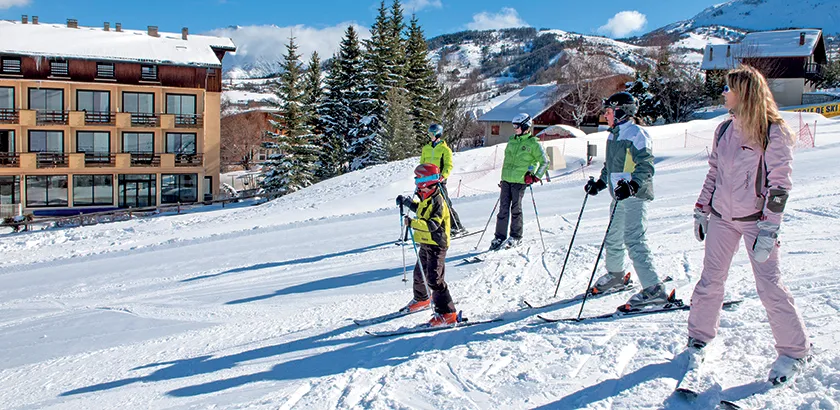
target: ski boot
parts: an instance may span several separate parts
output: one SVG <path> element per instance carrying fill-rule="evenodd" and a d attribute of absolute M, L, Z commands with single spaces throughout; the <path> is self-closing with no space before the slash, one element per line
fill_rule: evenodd
<path fill-rule="evenodd" d="M 803 358 L 797 359 L 784 355 L 780 355 L 773 364 L 768 376 L 768 380 L 774 385 L 780 385 L 794 380 L 796 376 L 806 368 L 811 357 L 807 356 Z"/>
<path fill-rule="evenodd" d="M 600 277 L 589 291 L 591 295 L 596 295 L 620 290 L 627 286 L 630 282 L 630 273 L 625 274 L 612 272 L 608 272 L 608 273 Z"/>
<path fill-rule="evenodd" d="M 428 323 L 429 327 L 446 326 L 450 326 L 456 324 L 460 321 L 460 314 L 457 312 L 445 313 L 441 314 L 436 312 Z"/>
<path fill-rule="evenodd" d="M 502 239 L 494 238 L 491 243 L 489 250 L 490 251 L 496 251 L 500 249 L 505 241 L 506 240 Z"/>
<path fill-rule="evenodd" d="M 514 248 L 519 246 L 521 242 L 521 239 L 511 238 L 510 238 L 506 241 L 504 246 L 506 250 L 507 249 Z"/>
<path fill-rule="evenodd" d="M 666 294 L 663 283 L 659 283 L 644 289 L 630 298 L 627 303 L 619 308 L 619 310 L 626 312 L 641 310 L 642 309 L 649 306 L 665 306 L 670 304 L 675 301 L 673 291 L 671 295 Z"/>
<path fill-rule="evenodd" d="M 399 311 L 409 313 L 429 308 L 431 304 L 431 300 L 427 299 L 419 301 L 412 299 L 404 308 Z"/>

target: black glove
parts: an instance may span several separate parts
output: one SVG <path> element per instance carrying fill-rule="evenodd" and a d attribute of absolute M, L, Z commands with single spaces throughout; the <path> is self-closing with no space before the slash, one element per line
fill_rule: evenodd
<path fill-rule="evenodd" d="M 590 195 L 596 195 L 602 190 L 606 189 L 607 187 L 606 183 L 603 180 L 600 179 L 596 180 L 589 180 L 586 184 L 584 188 L 585 192 Z"/>
<path fill-rule="evenodd" d="M 403 205 L 403 197 L 402 195 L 398 195 L 396 198 L 396 205 L 399 206 Z"/>
<path fill-rule="evenodd" d="M 639 188 L 638 183 L 632 180 L 629 182 L 623 179 L 619 180 L 614 190 L 615 199 L 619 201 L 623 200 L 635 195 Z"/>

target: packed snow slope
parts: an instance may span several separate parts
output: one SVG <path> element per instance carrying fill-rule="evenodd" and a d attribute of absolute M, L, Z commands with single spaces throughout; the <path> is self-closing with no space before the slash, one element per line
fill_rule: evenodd
<path fill-rule="evenodd" d="M 744 250 L 735 257 L 728 281 L 728 298 L 745 300 L 737 309 L 722 314 L 720 335 L 711 346 L 719 385 L 690 405 L 671 395 L 683 363 L 678 356 L 686 340 L 686 312 L 576 324 L 541 324 L 534 315 L 573 316 L 579 307 L 522 311 L 522 301 L 550 302 L 583 198 L 584 177 L 598 173 L 600 163 L 578 170 L 586 140 L 563 142 L 568 168 L 552 172 L 552 182 L 533 187 L 546 249 L 542 247 L 529 192 L 525 204 L 525 236 L 522 247 L 491 254 L 484 263 L 458 266 L 463 257 L 474 254 L 478 236 L 454 241 L 448 253 L 447 277 L 458 308 L 474 320 L 503 317 L 505 321 L 434 333 L 374 339 L 348 319 L 378 316 L 398 309 L 411 298 L 410 284 L 403 283 L 403 250 L 410 265 L 414 260 L 412 249 L 392 245 L 400 231 L 394 196 L 411 192 L 413 160 L 392 163 L 339 177 L 261 206 L 2 236 L 0 248 L 0 407 L 11 409 L 156 408 L 317 408 L 428 409 L 709 408 L 721 398 L 738 399 L 764 377 L 775 356 L 771 334 Z M 806 114 L 804 122 L 817 122 L 816 146 L 795 151 L 794 188 L 782 228 L 784 278 L 808 326 L 817 353 L 810 367 L 795 384 L 740 401 L 754 408 L 836 409 L 840 404 L 840 325 L 838 319 L 840 194 L 836 188 L 840 170 L 832 165 L 840 155 L 840 122 Z M 693 239 L 691 211 L 706 171 L 705 155 L 718 119 L 651 128 L 657 157 L 656 198 L 651 205 L 648 234 L 659 274 L 673 276 L 676 294 L 687 302 L 702 269 L 703 245 Z M 488 147 L 455 154 L 456 171 L 448 180 L 456 208 L 468 229 L 482 230 L 494 206 L 503 148 Z M 607 223 L 609 196 L 602 194 L 588 201 L 557 298 L 570 297 L 584 291 Z M 588 301 L 585 314 L 612 312 L 630 294 L 621 294 Z M 427 312 L 370 327 L 389 329 L 427 321 Z M 789 122 L 799 131 L 799 116 L 789 115 Z M 486 235 L 478 248 L 489 246 Z"/>

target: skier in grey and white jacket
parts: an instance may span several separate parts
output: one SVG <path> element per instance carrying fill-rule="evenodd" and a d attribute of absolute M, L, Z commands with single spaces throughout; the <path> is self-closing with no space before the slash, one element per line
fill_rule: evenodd
<path fill-rule="evenodd" d="M 635 123 L 633 118 L 638 108 L 635 98 L 627 92 L 619 92 L 604 101 L 605 116 L 610 126 L 604 166 L 598 180 L 588 182 L 584 188 L 588 194 L 595 195 L 600 191 L 609 187 L 614 199 L 611 207 L 616 209 L 605 242 L 606 254 L 605 262 L 608 273 L 599 278 L 590 291 L 594 294 L 607 292 L 625 286 L 625 246 L 633 265 L 637 276 L 643 287 L 642 291 L 630 298 L 624 308 L 629 309 L 665 303 L 668 298 L 663 285 L 654 269 L 651 253 L 646 238 L 647 208 L 650 201 L 654 199 L 653 186 L 654 164 L 650 137 L 644 129 Z"/>

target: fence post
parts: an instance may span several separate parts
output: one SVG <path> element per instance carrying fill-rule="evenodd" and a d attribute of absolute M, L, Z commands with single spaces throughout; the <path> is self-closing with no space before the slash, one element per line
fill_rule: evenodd
<path fill-rule="evenodd" d="M 180 214 L 181 210 L 181 205 L 179 200 L 177 203 L 177 214 Z"/>
<path fill-rule="evenodd" d="M 688 140 L 688 132 L 686 128 L 685 133 L 685 137 L 684 148 L 687 148 Z"/>
<path fill-rule="evenodd" d="M 816 147 L 815 146 L 816 132 L 817 123 L 817 120 L 814 121 L 814 126 L 812 138 L 812 148 Z"/>
<path fill-rule="evenodd" d="M 493 169 L 497 168 L 496 167 L 496 161 L 497 157 L 498 145 L 496 145 L 494 152 Z"/>
<path fill-rule="evenodd" d="M 460 192 L 462 181 L 462 179 L 459 179 L 459 182 L 456 194 L 456 198 L 460 197 Z"/>

